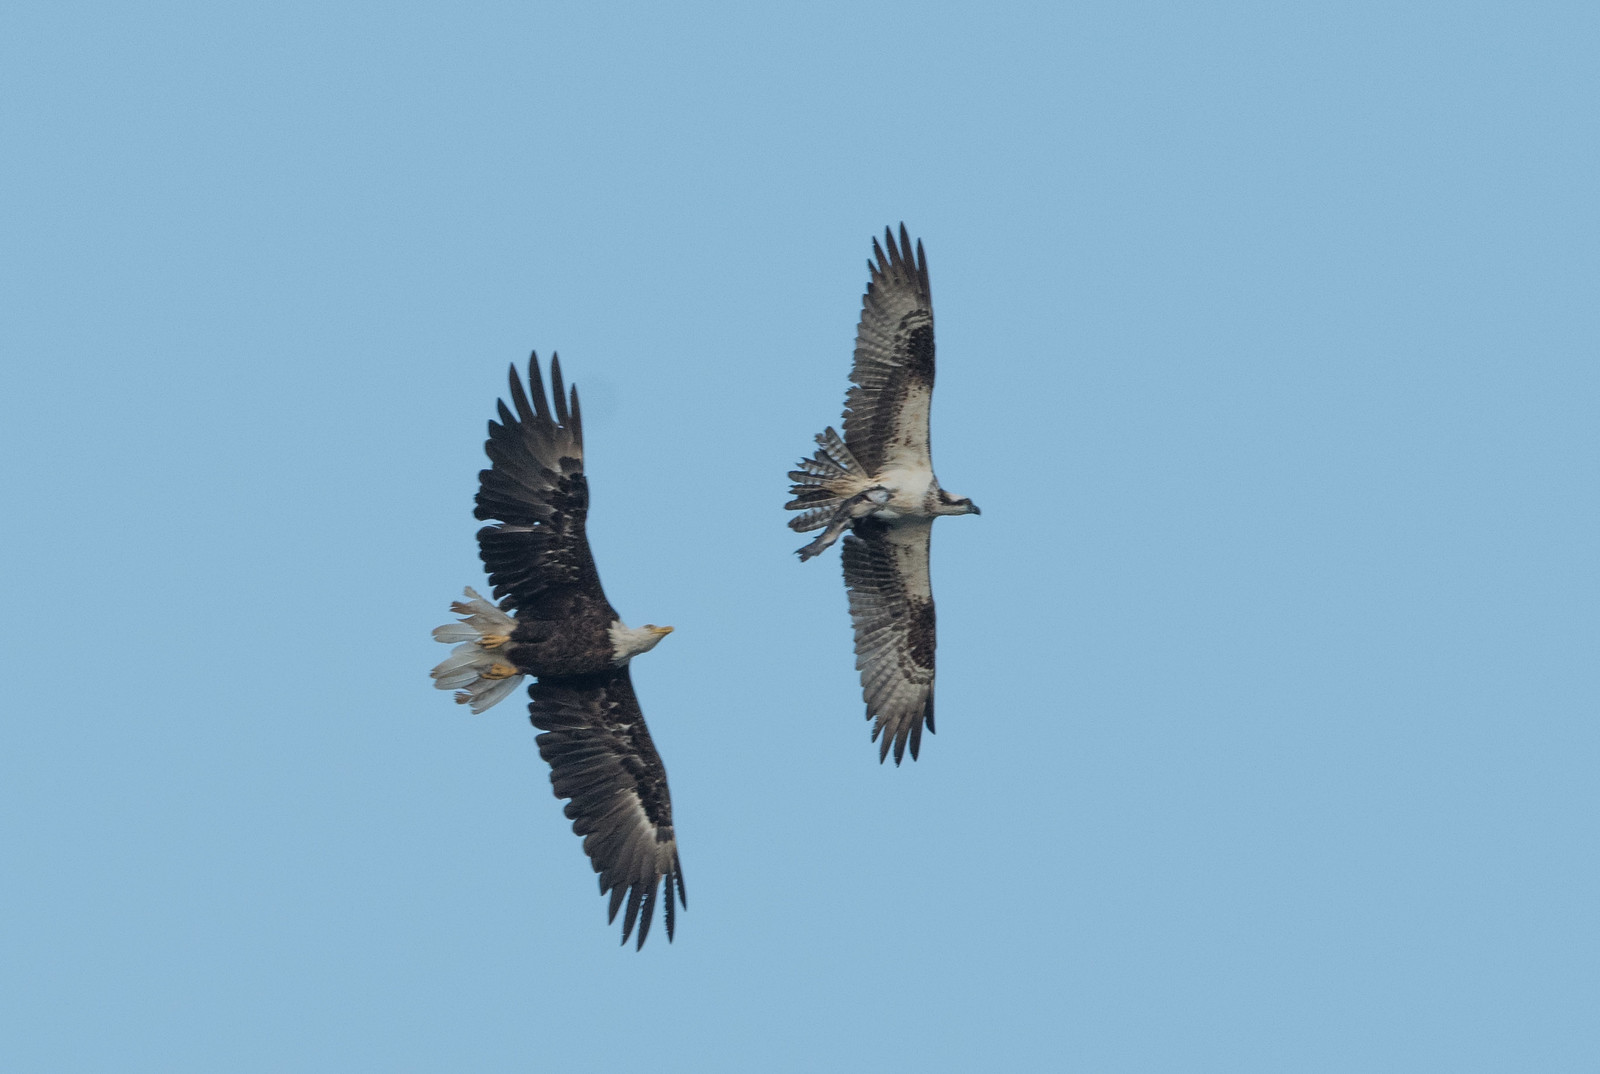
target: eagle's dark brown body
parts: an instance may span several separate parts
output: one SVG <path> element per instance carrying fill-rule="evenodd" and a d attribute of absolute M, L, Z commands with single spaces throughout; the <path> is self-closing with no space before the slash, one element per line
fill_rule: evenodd
<path fill-rule="evenodd" d="M 520 671 L 541 678 L 593 675 L 615 671 L 617 666 L 613 658 L 611 627 L 616 618 L 591 616 L 563 621 L 519 617 L 511 641 L 505 648 L 505 657 Z"/>

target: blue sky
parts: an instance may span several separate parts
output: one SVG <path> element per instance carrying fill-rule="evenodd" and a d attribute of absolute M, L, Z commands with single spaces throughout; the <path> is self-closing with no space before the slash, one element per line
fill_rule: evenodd
<path fill-rule="evenodd" d="M 267 5 L 15 3 L 0 22 L 0 277 L 3 645 L 10 687 L 0 768 L 0 1060 L 12 1070 L 1352 1071 L 1593 1070 L 1600 1061 L 1598 546 L 1600 135 L 1596 8 L 1578 4 L 683 5 Z M 621 950 L 516 703 L 474 718 L 428 684 L 449 600 L 480 579 L 470 511 L 484 428 L 509 363 L 558 348 L 585 401 L 596 557 L 621 614 L 679 628 L 634 674 L 670 776 L 690 900 L 675 942 Z M 944 485 L 985 512 L 936 526 L 940 726 L 915 765 L 879 767 L 862 715 L 836 555 L 800 566 L 784 519 L 785 472 L 840 411 L 871 236 L 902 220 L 927 244 L 939 332 L 934 455 Z"/>

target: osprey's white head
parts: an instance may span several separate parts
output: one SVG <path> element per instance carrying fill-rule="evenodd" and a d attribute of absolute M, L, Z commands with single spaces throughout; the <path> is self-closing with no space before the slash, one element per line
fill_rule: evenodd
<path fill-rule="evenodd" d="M 648 624 L 637 629 L 628 627 L 619 619 L 612 623 L 609 630 L 613 653 L 612 662 L 618 666 L 625 664 L 635 656 L 654 648 L 665 636 L 673 631 L 673 627 Z"/>

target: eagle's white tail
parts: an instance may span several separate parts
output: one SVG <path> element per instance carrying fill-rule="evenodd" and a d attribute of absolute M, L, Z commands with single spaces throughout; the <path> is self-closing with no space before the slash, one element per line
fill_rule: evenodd
<path fill-rule="evenodd" d="M 469 704 L 473 712 L 481 713 L 507 696 L 521 683 L 524 677 L 503 655 L 517 621 L 469 587 L 464 590 L 468 600 L 453 602 L 450 610 L 463 617 L 459 622 L 438 627 L 432 633 L 441 644 L 457 643 L 449 656 L 431 671 L 437 689 L 457 690 L 456 703 Z"/>
<path fill-rule="evenodd" d="M 789 476 L 794 483 L 790 489 L 795 498 L 785 506 L 801 513 L 789 520 L 789 526 L 799 533 L 821 527 L 827 524 L 843 501 L 860 490 L 870 477 L 833 428 L 829 427 L 815 438 L 820 449 L 811 458 L 802 460 Z"/>

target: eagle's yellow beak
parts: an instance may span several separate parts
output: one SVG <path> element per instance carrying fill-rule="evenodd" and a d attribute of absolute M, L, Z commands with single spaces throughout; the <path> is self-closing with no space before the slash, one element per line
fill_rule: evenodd
<path fill-rule="evenodd" d="M 659 626 L 649 625 L 647 629 L 662 637 L 673 632 L 674 628 L 671 626 Z"/>

